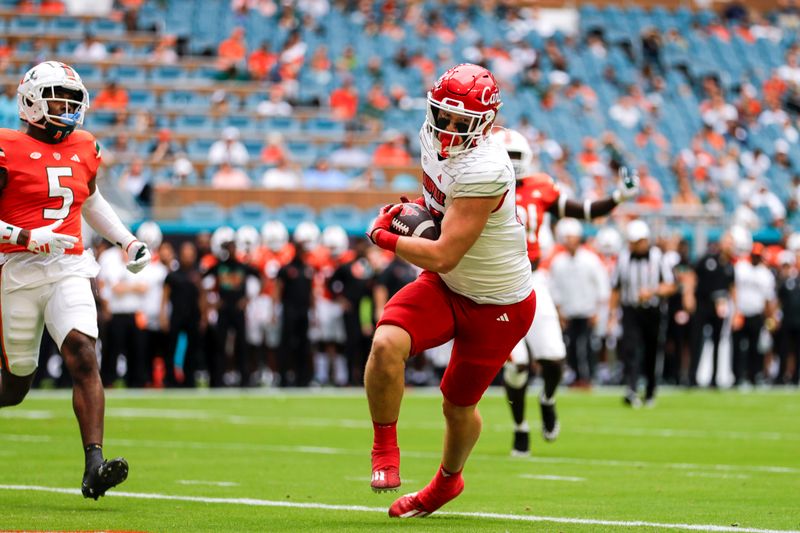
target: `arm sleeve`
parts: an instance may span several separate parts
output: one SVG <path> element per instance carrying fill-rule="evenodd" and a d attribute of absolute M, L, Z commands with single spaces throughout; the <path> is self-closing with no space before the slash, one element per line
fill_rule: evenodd
<path fill-rule="evenodd" d="M 663 283 L 671 284 L 675 284 L 675 278 L 671 263 L 662 255 L 659 257 L 661 273 L 660 275 Z"/>
<path fill-rule="evenodd" d="M 98 188 L 95 192 L 87 198 L 82 207 L 82 214 L 91 227 L 105 239 L 127 251 L 127 249 L 136 239 L 124 225 L 111 206 L 100 193 Z"/>

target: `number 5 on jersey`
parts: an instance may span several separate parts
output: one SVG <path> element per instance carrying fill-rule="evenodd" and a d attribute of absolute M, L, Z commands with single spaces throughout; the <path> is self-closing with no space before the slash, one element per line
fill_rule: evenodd
<path fill-rule="evenodd" d="M 63 186 L 59 179 L 63 177 L 72 177 L 73 173 L 71 167 L 47 167 L 48 189 L 50 198 L 62 198 L 62 206 L 57 209 L 47 208 L 43 209 L 43 219 L 57 220 L 66 218 L 69 213 L 70 208 L 74 200 L 74 192 L 68 187 Z"/>

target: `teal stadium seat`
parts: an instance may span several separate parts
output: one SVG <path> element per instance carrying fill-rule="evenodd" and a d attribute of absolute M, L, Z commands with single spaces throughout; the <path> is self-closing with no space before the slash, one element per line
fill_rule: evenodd
<path fill-rule="evenodd" d="M 228 219 L 231 226 L 238 228 L 244 225 L 251 225 L 260 228 L 265 221 L 273 216 L 272 212 L 269 208 L 262 204 L 257 202 L 245 202 L 235 206 L 230 209 Z"/>
<path fill-rule="evenodd" d="M 347 233 L 351 235 L 363 234 L 367 227 L 365 223 L 363 214 L 355 205 L 343 204 L 341 205 L 333 205 L 321 210 L 318 217 L 318 224 L 322 227 L 326 227 L 332 225 L 338 225 L 344 228 Z"/>
<path fill-rule="evenodd" d="M 181 211 L 180 219 L 185 232 L 212 231 L 226 222 L 225 210 L 218 204 L 214 202 L 198 202 L 185 206 Z"/>
<path fill-rule="evenodd" d="M 394 191 L 416 191 L 421 189 L 421 183 L 419 179 L 411 174 L 402 173 L 394 176 L 391 182 L 391 189 Z"/>
<path fill-rule="evenodd" d="M 310 206 L 303 204 L 286 204 L 274 210 L 274 218 L 275 218 L 283 223 L 291 233 L 301 221 L 314 221 L 315 217 L 315 212 Z"/>

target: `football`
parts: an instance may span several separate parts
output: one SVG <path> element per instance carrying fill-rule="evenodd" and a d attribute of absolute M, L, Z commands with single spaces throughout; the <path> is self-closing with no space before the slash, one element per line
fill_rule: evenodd
<path fill-rule="evenodd" d="M 404 236 L 408 236 L 419 237 L 432 240 L 437 240 L 440 235 L 440 226 L 426 208 L 415 203 L 402 203 L 402 209 L 392 220 L 390 229 L 392 233 Z"/>

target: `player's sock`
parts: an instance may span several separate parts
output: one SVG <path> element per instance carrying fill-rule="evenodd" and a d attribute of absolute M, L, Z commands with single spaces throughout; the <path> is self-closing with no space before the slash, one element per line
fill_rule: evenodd
<path fill-rule="evenodd" d="M 96 469 L 103 461 L 102 445 L 94 443 L 84 446 L 85 458 L 85 472 Z"/>
<path fill-rule="evenodd" d="M 417 493 L 417 498 L 424 509 L 430 514 L 458 496 L 464 490 L 464 483 L 462 471 L 454 473 L 449 472 L 441 465 L 432 480 L 427 486 Z"/>
<path fill-rule="evenodd" d="M 400 462 L 400 451 L 397 444 L 396 421 L 388 424 L 380 424 L 373 421 L 374 438 L 372 452 L 372 473 L 371 486 L 374 491 L 395 490 L 400 486 L 399 468 Z"/>
<path fill-rule="evenodd" d="M 552 399 L 561 380 L 563 371 L 562 361 L 539 360 L 542 371 L 542 376 L 544 383 L 543 393 L 545 398 L 548 400 Z"/>
<path fill-rule="evenodd" d="M 525 421 L 525 401 L 527 388 L 527 384 L 519 388 L 515 388 L 508 385 L 504 385 L 507 397 L 512 414 L 513 419 L 516 425 L 522 425 Z"/>

